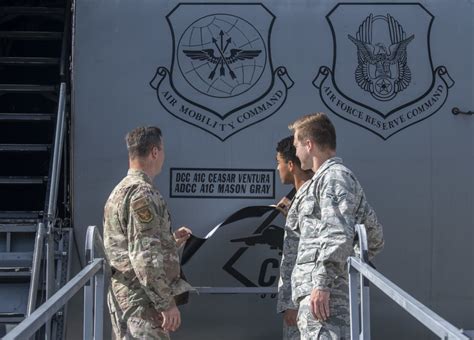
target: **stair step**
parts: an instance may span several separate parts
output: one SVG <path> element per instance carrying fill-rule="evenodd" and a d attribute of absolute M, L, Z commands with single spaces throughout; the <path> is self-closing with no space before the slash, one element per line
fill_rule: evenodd
<path fill-rule="evenodd" d="M 23 184 L 12 185 L 10 184 L 2 184 L 0 187 L 1 196 L 0 203 L 0 210 L 5 211 L 12 212 L 16 211 L 20 212 L 27 211 L 42 211 L 45 207 L 45 198 L 47 195 L 47 189 L 48 185 L 32 184 L 27 185 Z"/>
<path fill-rule="evenodd" d="M 37 223 L 43 213 L 42 211 L 0 211 L 0 223 L 5 224 L 10 223 L 15 224 L 20 224 Z"/>
<path fill-rule="evenodd" d="M 31 266 L 33 262 L 33 253 L 0 253 L 0 273 L 0 283 L 15 282 L 28 282 L 31 277 Z"/>
<path fill-rule="evenodd" d="M 31 268 L 27 267 L 13 268 L 1 268 L 0 266 L 0 281 L 4 281 L 4 279 L 22 279 L 31 277 Z"/>
<path fill-rule="evenodd" d="M 2 92 L 7 93 L 36 93 L 51 92 L 55 92 L 57 89 L 57 87 L 53 85 L 44 85 L 22 84 L 0 84 L 0 95 Z"/>
<path fill-rule="evenodd" d="M 0 305 L 0 322 L 5 322 L 3 317 L 11 317 L 9 318 L 17 317 L 21 317 L 26 314 L 27 308 L 29 287 L 30 283 L 30 278 L 22 282 L 15 281 L 5 282 L 0 283 L 0 301 L 2 302 Z"/>
<path fill-rule="evenodd" d="M 3 324 L 11 324 L 18 323 L 22 322 L 25 318 L 24 314 L 10 313 L 0 313 L 0 323 Z"/>
<path fill-rule="evenodd" d="M 11 184 L 9 185 L 16 184 L 42 184 L 46 182 L 48 177 L 36 176 L 0 176 L 0 184 Z"/>
<path fill-rule="evenodd" d="M 49 150 L 50 146 L 50 144 L 0 144 L 0 153 L 1 151 L 14 152 L 16 151 L 21 152 L 44 152 Z"/>
<path fill-rule="evenodd" d="M 49 113 L 0 113 L 0 121 L 47 121 L 52 120 L 52 118 L 56 115 Z"/>
<path fill-rule="evenodd" d="M 42 7 L 15 7 L 6 7 L 0 8 L 0 14 L 21 15 L 41 15 L 52 16 L 50 15 L 57 16 L 64 16 L 64 9 L 60 8 Z"/>
<path fill-rule="evenodd" d="M 0 38 L 6 38 L 20 40 L 62 40 L 62 32 L 35 31 L 0 31 Z"/>
<path fill-rule="evenodd" d="M 0 272 L 4 273 L 5 272 L 13 272 L 28 271 L 32 264 L 33 252 L 0 252 L 0 266 L 1 264 Z"/>
<path fill-rule="evenodd" d="M 0 223 L 0 233 L 4 232 L 17 233 L 15 232 L 25 233 L 29 233 L 36 232 L 38 228 L 36 224 L 20 224 L 12 223 L 4 224 Z"/>
<path fill-rule="evenodd" d="M 0 65 L 9 65 L 24 66 L 28 66 L 59 65 L 59 58 L 43 57 L 0 57 Z"/>
<path fill-rule="evenodd" d="M 7 93 L 3 95 L 0 92 L 0 112 L 3 113 L 57 113 L 58 97 L 57 93 L 47 93 L 51 96 L 44 96 L 44 93 L 18 93 Z"/>

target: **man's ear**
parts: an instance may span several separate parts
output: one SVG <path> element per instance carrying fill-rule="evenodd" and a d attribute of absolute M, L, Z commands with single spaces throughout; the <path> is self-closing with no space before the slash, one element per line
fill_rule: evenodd
<path fill-rule="evenodd" d="M 289 171 L 292 172 L 293 172 L 295 164 L 294 165 L 293 160 L 292 162 L 291 160 L 287 162 L 288 168 Z"/>
<path fill-rule="evenodd" d="M 309 138 L 305 140 L 304 145 L 307 149 L 308 152 L 311 152 L 314 148 L 315 145 L 314 142 L 310 139 Z"/>
<path fill-rule="evenodd" d="M 158 157 L 159 149 L 157 146 L 153 146 L 152 151 L 151 149 L 151 154 L 153 158 L 157 158 Z"/>

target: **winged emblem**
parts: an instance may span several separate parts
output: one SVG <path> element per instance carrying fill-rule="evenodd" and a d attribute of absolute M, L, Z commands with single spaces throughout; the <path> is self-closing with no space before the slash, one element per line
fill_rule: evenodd
<path fill-rule="evenodd" d="M 382 16 L 373 17 L 371 13 L 361 24 L 355 37 L 348 35 L 349 40 L 357 46 L 358 65 L 355 72 L 355 79 L 358 85 L 363 89 L 372 93 L 374 97 L 380 100 L 387 100 L 391 99 L 399 92 L 407 88 L 411 81 L 411 72 L 407 64 L 407 46 L 414 38 L 414 34 L 407 38 L 402 26 L 388 13 L 386 17 Z M 382 18 L 387 22 L 390 45 L 381 42 L 373 42 L 372 35 L 373 21 Z"/>
<path fill-rule="evenodd" d="M 201 50 L 183 50 L 183 54 L 184 53 L 190 58 L 194 60 L 206 61 L 210 62 L 214 64 L 220 62 L 220 58 L 217 58 L 214 54 L 214 50 L 212 49 L 203 49 Z"/>
<path fill-rule="evenodd" d="M 215 64 L 214 68 L 209 75 L 209 79 L 214 79 L 217 68 L 220 66 L 220 76 L 225 76 L 225 69 L 227 68 L 232 79 L 236 78 L 235 74 L 231 68 L 230 65 L 240 60 L 247 60 L 255 58 L 259 56 L 261 52 L 261 50 L 230 49 L 230 55 L 226 56 L 226 52 L 229 45 L 232 41 L 230 37 L 226 40 L 226 45 L 223 44 L 223 31 L 220 32 L 221 42 L 220 47 L 217 43 L 217 39 L 213 38 L 212 41 L 216 48 L 219 56 L 215 56 L 215 49 L 187 50 L 183 50 L 184 54 L 191 59 L 201 61 L 208 63 Z"/>

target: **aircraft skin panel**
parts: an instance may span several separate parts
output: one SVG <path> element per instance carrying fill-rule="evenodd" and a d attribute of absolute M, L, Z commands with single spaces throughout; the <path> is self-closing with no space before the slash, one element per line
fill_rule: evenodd
<path fill-rule="evenodd" d="M 88 225 L 102 225 L 104 203 L 114 186 L 125 176 L 128 166 L 124 135 L 138 125 L 157 125 L 163 130 L 166 153 L 164 169 L 155 184 L 169 205 L 173 226 L 189 225 L 200 238 L 231 214 L 243 207 L 274 204 L 292 188 L 281 184 L 276 170 L 275 149 L 277 142 L 290 134 L 287 125 L 306 113 L 326 111 L 336 128 L 338 139 L 337 155 L 353 170 L 384 227 L 385 249 L 375 261 L 378 271 L 459 328 L 474 329 L 474 275 L 471 267 L 474 260 L 474 115 L 452 113 L 453 107 L 467 113 L 474 110 L 473 1 L 425 0 L 422 4 L 391 1 L 367 2 L 308 1 L 217 2 L 139 1 L 76 1 L 73 58 L 73 183 L 74 225 L 80 246 Z M 281 216 L 271 222 L 267 234 L 256 231 L 268 215 L 239 221 L 217 230 L 183 268 L 189 280 L 195 286 L 234 287 L 276 287 L 281 250 L 272 238 L 285 223 Z M 282 317 L 276 313 L 276 298 L 270 294 L 222 295 L 192 295 L 189 304 L 181 308 L 183 324 L 174 339 L 279 339 L 282 333 Z M 372 334 L 374 339 L 432 339 L 432 335 L 376 289 L 372 289 Z M 79 339 L 82 327 L 79 304 L 74 304 L 68 324 L 68 339 Z M 379 56 L 377 60 L 364 57 L 362 44 Z"/>

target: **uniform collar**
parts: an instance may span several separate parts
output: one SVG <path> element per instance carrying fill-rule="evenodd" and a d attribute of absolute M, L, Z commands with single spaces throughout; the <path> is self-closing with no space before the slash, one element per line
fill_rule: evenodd
<path fill-rule="evenodd" d="M 312 183 L 313 179 L 309 179 L 311 180 L 308 180 L 299 188 L 294 197 L 294 200 L 299 199 L 299 197 L 305 195 L 307 190 L 311 183 Z"/>
<path fill-rule="evenodd" d="M 146 182 L 150 184 L 152 184 L 152 182 L 150 178 L 144 171 L 136 169 L 129 169 L 127 175 L 131 176 L 135 176 L 140 178 Z"/>
<path fill-rule="evenodd" d="M 324 162 L 321 166 L 316 172 L 311 179 L 305 182 L 295 195 L 294 200 L 299 199 L 307 194 L 308 190 L 310 190 L 311 187 L 314 182 L 317 181 L 320 176 L 329 168 L 334 165 L 343 163 L 341 158 L 337 157 L 332 157 Z"/>
<path fill-rule="evenodd" d="M 342 164 L 343 162 L 341 158 L 337 157 L 332 157 L 325 161 L 316 172 L 313 177 L 312 180 L 316 180 L 324 172 L 330 167 L 336 164 Z"/>

